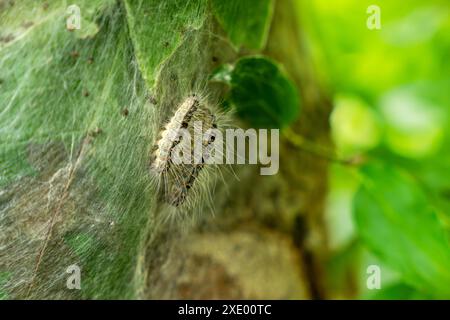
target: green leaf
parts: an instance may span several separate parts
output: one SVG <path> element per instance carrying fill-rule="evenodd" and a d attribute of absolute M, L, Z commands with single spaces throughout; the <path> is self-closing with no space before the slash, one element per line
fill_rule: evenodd
<path fill-rule="evenodd" d="M 141 71 L 149 87 L 153 86 L 163 64 L 175 51 L 180 46 L 188 32 L 200 29 L 206 17 L 206 0 L 192 1 L 180 0 L 166 1 L 154 0 L 138 1 L 126 0 L 125 3 L 130 34 Z"/>
<path fill-rule="evenodd" d="M 276 63 L 264 57 L 247 57 L 239 60 L 233 68 L 228 65 L 222 66 L 215 71 L 212 77 L 213 81 L 225 82 L 231 86 L 229 100 L 235 108 L 237 114 L 251 125 L 258 128 L 282 128 L 287 126 L 297 119 L 300 109 L 300 102 L 296 88 L 293 83 Z"/>
<path fill-rule="evenodd" d="M 261 49 L 265 46 L 273 14 L 274 0 L 243 1 L 239 0 L 230 0 L 226 1 L 220 0 L 212 0 L 212 7 L 217 19 L 227 33 L 229 38 L 236 48 L 238 48 L 243 45 L 251 49 Z"/>
<path fill-rule="evenodd" d="M 2 82 L 0 93 L 0 136 L 0 180 L 7 183 L 0 186 L 0 270 L 11 273 L 11 279 L 0 288 L 0 296 L 7 294 L 12 298 L 124 298 L 136 296 L 134 277 L 142 235 L 146 230 L 155 196 L 148 191 L 149 185 L 146 163 L 148 143 L 149 121 L 149 109 L 146 103 L 146 89 L 137 69 L 123 8 L 115 2 L 106 1 L 98 16 L 98 32 L 84 39 L 65 29 L 65 8 L 60 6 L 54 11 L 49 7 L 44 18 L 24 35 L 0 49 L 0 66 Z M 69 265 L 81 263 L 83 290 L 65 290 L 65 270 Z M 130 113 L 125 117 L 121 112 L 125 107 Z M 32 12 L 39 5 L 33 1 Z"/>
<path fill-rule="evenodd" d="M 366 244 L 388 265 L 400 272 L 405 282 L 423 292 L 433 293 L 442 297 L 450 297 L 450 248 L 447 235 L 436 213 L 420 189 L 416 186 L 414 181 L 401 172 L 385 165 L 371 164 L 362 169 L 365 179 L 354 200 L 355 219 L 360 235 Z"/>

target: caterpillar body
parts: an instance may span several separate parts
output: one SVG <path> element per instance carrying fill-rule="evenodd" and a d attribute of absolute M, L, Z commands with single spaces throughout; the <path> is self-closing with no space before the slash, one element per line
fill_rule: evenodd
<path fill-rule="evenodd" d="M 161 131 L 154 148 L 150 168 L 153 177 L 157 179 L 162 195 L 163 201 L 175 207 L 179 207 L 185 203 L 195 183 L 202 171 L 214 145 L 215 135 L 209 131 L 217 128 L 217 123 L 216 118 L 205 101 L 196 94 L 192 94 L 179 104 L 173 115 Z M 183 129 L 190 134 L 194 134 L 194 123 L 201 122 L 202 126 L 202 143 L 203 149 L 199 162 L 180 163 L 175 161 L 175 153 L 181 150 L 194 150 L 192 139 L 188 139 L 180 133 Z M 192 159 L 195 152 L 189 151 Z"/>

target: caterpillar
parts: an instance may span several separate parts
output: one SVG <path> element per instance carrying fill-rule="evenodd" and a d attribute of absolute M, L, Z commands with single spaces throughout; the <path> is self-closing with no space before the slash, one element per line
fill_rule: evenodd
<path fill-rule="evenodd" d="M 189 193 L 200 174 L 211 151 L 214 146 L 215 136 L 210 129 L 217 129 L 217 120 L 204 99 L 194 93 L 186 98 L 178 105 L 173 115 L 162 129 L 154 146 L 151 161 L 150 170 L 152 174 L 157 180 L 161 190 L 163 200 L 167 203 L 175 207 L 179 207 L 185 203 Z M 180 134 L 182 130 L 192 135 L 195 129 L 194 124 L 200 122 L 202 125 L 202 151 L 199 161 L 195 162 L 182 163 L 175 161 L 175 153 L 182 153 L 183 150 L 188 150 L 191 159 L 195 158 L 193 141 Z"/>
<path fill-rule="evenodd" d="M 171 152 L 175 146 L 179 143 L 180 137 L 178 136 L 178 130 L 183 127 L 186 128 L 192 117 L 192 115 L 198 107 L 200 101 L 193 95 L 189 97 L 182 103 L 161 133 L 160 137 L 155 148 L 154 160 L 152 161 L 151 168 L 155 173 L 160 174 L 168 168 Z"/>

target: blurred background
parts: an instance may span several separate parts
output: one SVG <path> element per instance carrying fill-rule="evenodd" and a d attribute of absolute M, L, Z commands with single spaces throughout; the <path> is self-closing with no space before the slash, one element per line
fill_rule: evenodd
<path fill-rule="evenodd" d="M 340 157 L 351 157 L 357 155 L 377 159 L 408 171 L 427 193 L 429 202 L 433 204 L 440 213 L 441 221 L 448 226 L 450 207 L 450 125 L 450 72 L 449 67 L 450 35 L 449 1 L 385 1 L 345 0 L 337 1 L 316 0 L 296 2 L 304 29 L 302 35 L 306 37 L 315 63 L 316 72 L 333 96 L 333 109 L 330 120 L 333 141 Z M 327 199 L 326 220 L 333 257 L 327 265 L 329 280 L 336 297 L 351 295 L 367 298 L 392 296 L 398 298 L 427 297 L 416 292 L 403 282 L 400 275 L 377 259 L 360 241 L 353 217 L 352 203 L 360 182 L 349 169 L 340 165 L 332 165 L 330 171 L 330 192 Z M 366 284 L 367 266 L 373 264 L 380 265 L 383 272 L 383 288 L 389 287 L 380 293 L 368 290 Z M 366 24 L 372 13 L 365 12 L 370 5 L 379 5 L 381 29 L 369 30 Z M 409 210 L 421 210 L 413 207 Z M 421 226 L 417 224 L 419 234 Z"/>

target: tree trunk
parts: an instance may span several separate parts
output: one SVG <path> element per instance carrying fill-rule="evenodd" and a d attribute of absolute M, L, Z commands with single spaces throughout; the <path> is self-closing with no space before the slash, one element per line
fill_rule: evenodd
<path fill-rule="evenodd" d="M 273 176 L 260 176 L 258 167 L 234 167 L 237 177 L 227 173 L 225 180 L 226 184 L 215 191 L 215 215 L 204 212 L 205 218 L 198 221 L 186 232 L 178 233 L 166 230 L 149 248 L 148 261 L 150 272 L 146 297 L 153 298 L 172 298 L 195 299 L 215 298 L 228 299 L 297 299 L 326 298 L 323 264 L 326 257 L 327 238 L 323 222 L 324 202 L 327 191 L 327 161 L 299 150 L 283 139 L 280 146 L 280 172 Z M 283 64 L 286 70 L 295 82 L 302 97 L 302 108 L 300 120 L 293 125 L 294 131 L 323 146 L 330 145 L 328 119 L 331 106 L 327 96 L 323 93 L 315 76 L 310 57 L 304 45 L 293 2 L 289 0 L 277 0 L 267 47 L 264 53 Z M 157 255 L 153 254 L 155 246 L 165 248 Z M 220 47 L 211 49 L 220 53 Z"/>

